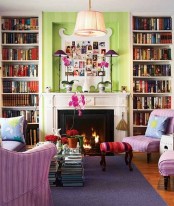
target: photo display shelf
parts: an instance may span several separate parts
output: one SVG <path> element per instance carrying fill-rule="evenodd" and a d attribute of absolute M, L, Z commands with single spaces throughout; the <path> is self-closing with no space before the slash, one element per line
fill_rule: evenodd
<path fill-rule="evenodd" d="M 111 29 L 107 29 L 107 33 L 106 36 L 102 37 L 81 37 L 73 35 L 68 35 L 64 34 L 64 29 L 60 29 L 59 34 L 61 38 L 61 44 L 62 50 L 64 50 L 70 60 L 70 64 L 69 66 L 65 66 L 63 60 L 61 63 L 61 81 L 68 80 L 69 81 L 74 80 L 78 80 L 73 83 L 77 86 L 83 86 L 85 80 L 87 80 L 89 85 L 97 87 L 98 82 L 105 81 L 109 81 L 111 80 L 110 75 L 110 65 L 109 58 L 104 56 L 105 54 L 109 49 L 109 39 L 112 33 Z M 108 67 L 103 67 L 100 63 L 104 61 L 107 62 Z M 64 88 L 62 84 L 60 88 Z"/>
<path fill-rule="evenodd" d="M 39 77 L 38 79 L 39 73 L 39 18 L 36 16 L 1 16 L 1 45 L 2 57 L 1 61 L 2 71 L 2 117 L 12 117 L 21 115 L 25 115 L 24 116 L 28 123 L 39 123 Z"/>
<path fill-rule="evenodd" d="M 133 135 L 144 134 L 146 129 L 150 114 L 152 110 L 161 108 L 166 109 L 170 109 L 172 106 L 172 61 L 173 57 L 172 32 L 172 16 L 132 16 L 132 41 L 133 75 Z"/>

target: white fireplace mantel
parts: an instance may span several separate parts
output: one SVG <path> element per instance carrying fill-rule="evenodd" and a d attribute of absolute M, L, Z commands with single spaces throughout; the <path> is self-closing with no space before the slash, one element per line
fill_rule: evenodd
<path fill-rule="evenodd" d="M 118 124 L 122 117 L 122 112 L 124 112 L 124 118 L 127 123 L 128 121 L 128 101 L 129 93 L 124 93 L 118 92 L 120 93 L 83 93 L 85 96 L 86 104 L 85 106 L 85 110 L 90 109 L 113 109 L 114 111 L 114 140 L 117 141 L 121 141 L 124 136 L 128 134 L 127 133 L 126 131 L 120 131 L 116 129 L 115 129 L 117 124 Z M 45 93 L 43 94 L 44 110 L 44 118 L 43 122 L 44 132 L 46 134 L 51 134 L 53 130 L 53 128 L 57 128 L 58 122 L 58 114 L 57 110 L 69 109 L 72 110 L 73 108 L 69 106 L 69 102 L 73 93 Z"/>

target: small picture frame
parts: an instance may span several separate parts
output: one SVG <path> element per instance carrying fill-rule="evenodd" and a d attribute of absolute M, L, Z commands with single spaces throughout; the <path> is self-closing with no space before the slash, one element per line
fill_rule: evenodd
<path fill-rule="evenodd" d="M 98 71 L 98 76 L 105 76 L 105 71 Z"/>

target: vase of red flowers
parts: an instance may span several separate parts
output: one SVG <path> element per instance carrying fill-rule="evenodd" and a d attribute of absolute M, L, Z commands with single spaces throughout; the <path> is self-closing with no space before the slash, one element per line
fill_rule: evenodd
<path fill-rule="evenodd" d="M 52 135 L 46 135 L 45 138 L 45 140 L 53 143 L 56 145 L 58 138 L 58 136 Z"/>
<path fill-rule="evenodd" d="M 77 136 L 79 133 L 78 131 L 74 129 L 69 129 L 71 130 L 66 130 L 66 134 L 68 138 L 68 144 L 69 148 L 76 148 L 77 146 L 78 139 Z"/>

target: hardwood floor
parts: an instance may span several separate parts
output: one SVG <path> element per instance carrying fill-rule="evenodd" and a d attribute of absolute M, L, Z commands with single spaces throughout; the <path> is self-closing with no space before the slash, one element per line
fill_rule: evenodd
<path fill-rule="evenodd" d="M 152 154 L 152 161 L 148 164 L 146 160 L 146 154 L 142 153 L 134 153 L 133 160 L 133 162 L 139 170 L 144 176 L 152 186 L 157 192 L 164 200 L 168 206 L 174 206 L 174 177 L 171 177 L 170 182 L 170 184 L 167 191 L 164 189 L 164 183 L 162 175 L 161 177 L 158 171 L 158 164 L 159 154 Z"/>

